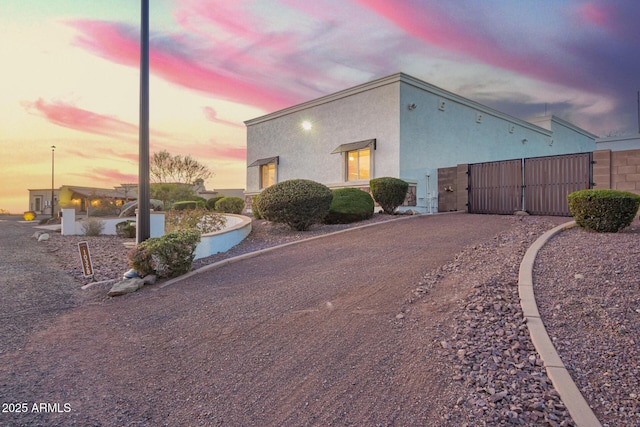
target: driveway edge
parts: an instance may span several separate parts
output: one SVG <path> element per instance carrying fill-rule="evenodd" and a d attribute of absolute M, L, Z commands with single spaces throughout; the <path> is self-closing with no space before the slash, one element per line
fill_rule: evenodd
<path fill-rule="evenodd" d="M 576 225 L 575 221 L 570 221 L 554 228 L 541 236 L 529 247 L 520 265 L 518 287 L 522 310 L 527 324 L 532 341 L 543 362 L 548 375 L 577 426 L 582 427 L 602 427 L 600 423 L 568 372 L 557 352 L 544 326 L 537 307 L 533 287 L 533 268 L 538 251 L 554 236 L 564 230 L 572 228 Z"/>

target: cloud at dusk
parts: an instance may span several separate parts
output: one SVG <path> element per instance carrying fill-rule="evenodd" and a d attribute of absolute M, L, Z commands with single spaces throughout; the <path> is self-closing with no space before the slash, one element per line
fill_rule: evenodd
<path fill-rule="evenodd" d="M 219 67 L 208 66 L 206 62 L 191 56 L 186 52 L 197 52 L 199 47 L 186 45 L 179 37 L 156 35 L 150 35 L 150 47 L 149 51 L 150 73 L 179 86 L 243 104 L 249 104 L 270 110 L 284 107 L 296 101 L 293 97 L 289 97 L 277 91 L 272 91 L 244 76 L 226 73 Z M 67 23 L 79 32 L 75 40 L 76 45 L 110 61 L 127 66 L 139 67 L 139 36 L 137 28 L 120 23 L 88 20 L 77 20 Z"/>
<path fill-rule="evenodd" d="M 638 53 L 640 2 L 629 0 L 539 0 L 531 3 L 497 0 L 493 2 L 417 0 L 390 1 L 386 0 L 181 0 L 150 3 L 150 101 L 151 153 L 166 149 L 173 154 L 191 155 L 215 171 L 216 187 L 244 188 L 246 175 L 246 135 L 244 121 L 399 72 L 403 72 L 503 112 L 526 120 L 549 111 L 595 134 L 638 132 L 637 93 L 640 88 L 640 57 Z M 0 149 L 21 161 L 4 163 L 0 169 L 0 182 L 21 186 L 25 201 L 28 187 L 39 188 L 50 182 L 50 145 L 56 145 L 56 183 L 106 187 L 137 180 L 140 42 L 139 7 L 125 0 L 112 3 L 58 0 L 55 8 L 18 0 L 6 0 L 0 33 L 8 43 L 0 43 L 4 79 L 0 79 Z"/>
<path fill-rule="evenodd" d="M 529 7 L 531 16 L 544 13 L 547 19 L 535 18 L 519 21 L 517 27 L 494 19 L 506 17 L 511 6 L 497 5 L 489 10 L 480 3 L 427 2 L 415 0 L 391 3 L 384 0 L 353 0 L 396 25 L 413 37 L 441 50 L 477 60 L 485 64 L 546 82 L 617 100 L 609 114 L 618 116 L 618 122 L 629 122 L 634 113 L 632 96 L 640 85 L 640 59 L 637 54 L 637 41 L 640 34 L 637 29 L 636 17 L 640 15 L 640 2 L 620 2 L 615 5 L 599 0 L 584 2 L 569 2 L 561 7 L 552 2 L 541 2 Z M 609 100 L 603 100 L 602 105 L 610 105 Z"/>
<path fill-rule="evenodd" d="M 244 129 L 246 127 L 242 124 L 218 118 L 217 110 L 211 107 L 207 106 L 202 108 L 204 114 L 207 119 L 212 122 L 230 126 Z"/>
<path fill-rule="evenodd" d="M 71 104 L 58 101 L 48 102 L 40 98 L 35 101 L 24 101 L 23 106 L 28 113 L 42 117 L 51 123 L 60 126 L 84 132 L 109 136 L 130 136 L 137 135 L 138 131 L 138 126 L 109 116 L 103 115 L 79 108 Z"/>
<path fill-rule="evenodd" d="M 108 182 L 116 183 L 120 184 L 129 183 L 135 183 L 139 180 L 137 174 L 125 173 L 121 171 L 116 169 L 104 168 L 97 168 L 93 169 L 91 173 L 98 179 Z"/>

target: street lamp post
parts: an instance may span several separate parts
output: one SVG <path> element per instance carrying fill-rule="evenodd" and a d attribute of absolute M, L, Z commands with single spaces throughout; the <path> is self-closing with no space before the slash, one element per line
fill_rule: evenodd
<path fill-rule="evenodd" d="M 52 159 L 52 166 L 51 171 L 52 169 L 51 182 L 51 218 L 55 217 L 54 216 L 54 166 L 55 164 L 54 159 L 55 149 L 56 147 L 52 145 L 51 147 Z"/>
<path fill-rule="evenodd" d="M 150 237 L 150 203 L 149 164 L 149 0 L 141 0 L 141 30 L 140 97 L 139 136 L 139 161 L 138 194 L 137 239 L 137 243 L 141 243 Z"/>

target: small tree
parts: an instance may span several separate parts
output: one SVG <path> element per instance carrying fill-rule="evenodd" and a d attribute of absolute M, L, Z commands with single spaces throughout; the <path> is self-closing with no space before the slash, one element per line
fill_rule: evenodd
<path fill-rule="evenodd" d="M 164 150 L 158 153 L 154 153 L 150 162 L 150 178 L 157 183 L 179 183 L 191 185 L 200 180 L 204 181 L 212 176 L 213 174 L 208 167 L 198 162 L 189 155 L 185 156 L 177 155 L 173 156 L 168 151 Z"/>

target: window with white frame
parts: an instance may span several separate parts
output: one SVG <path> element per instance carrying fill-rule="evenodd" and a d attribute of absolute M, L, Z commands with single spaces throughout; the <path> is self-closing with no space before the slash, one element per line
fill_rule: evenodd
<path fill-rule="evenodd" d="M 358 150 L 354 150 L 346 152 L 346 180 L 350 181 L 370 179 L 370 174 L 371 150 L 369 146 Z"/>
<path fill-rule="evenodd" d="M 351 143 L 343 144 L 337 147 L 331 154 L 342 153 L 344 173 L 343 176 L 345 181 L 350 181 L 367 180 L 373 177 L 373 153 L 376 148 L 376 139 L 370 139 Z"/>
<path fill-rule="evenodd" d="M 275 162 L 271 162 L 260 166 L 260 188 L 263 189 L 275 184 L 276 166 Z"/>
<path fill-rule="evenodd" d="M 269 187 L 277 182 L 277 168 L 279 161 L 279 156 L 269 158 L 259 159 L 249 165 L 248 167 L 259 167 L 259 188 L 262 189 Z"/>

